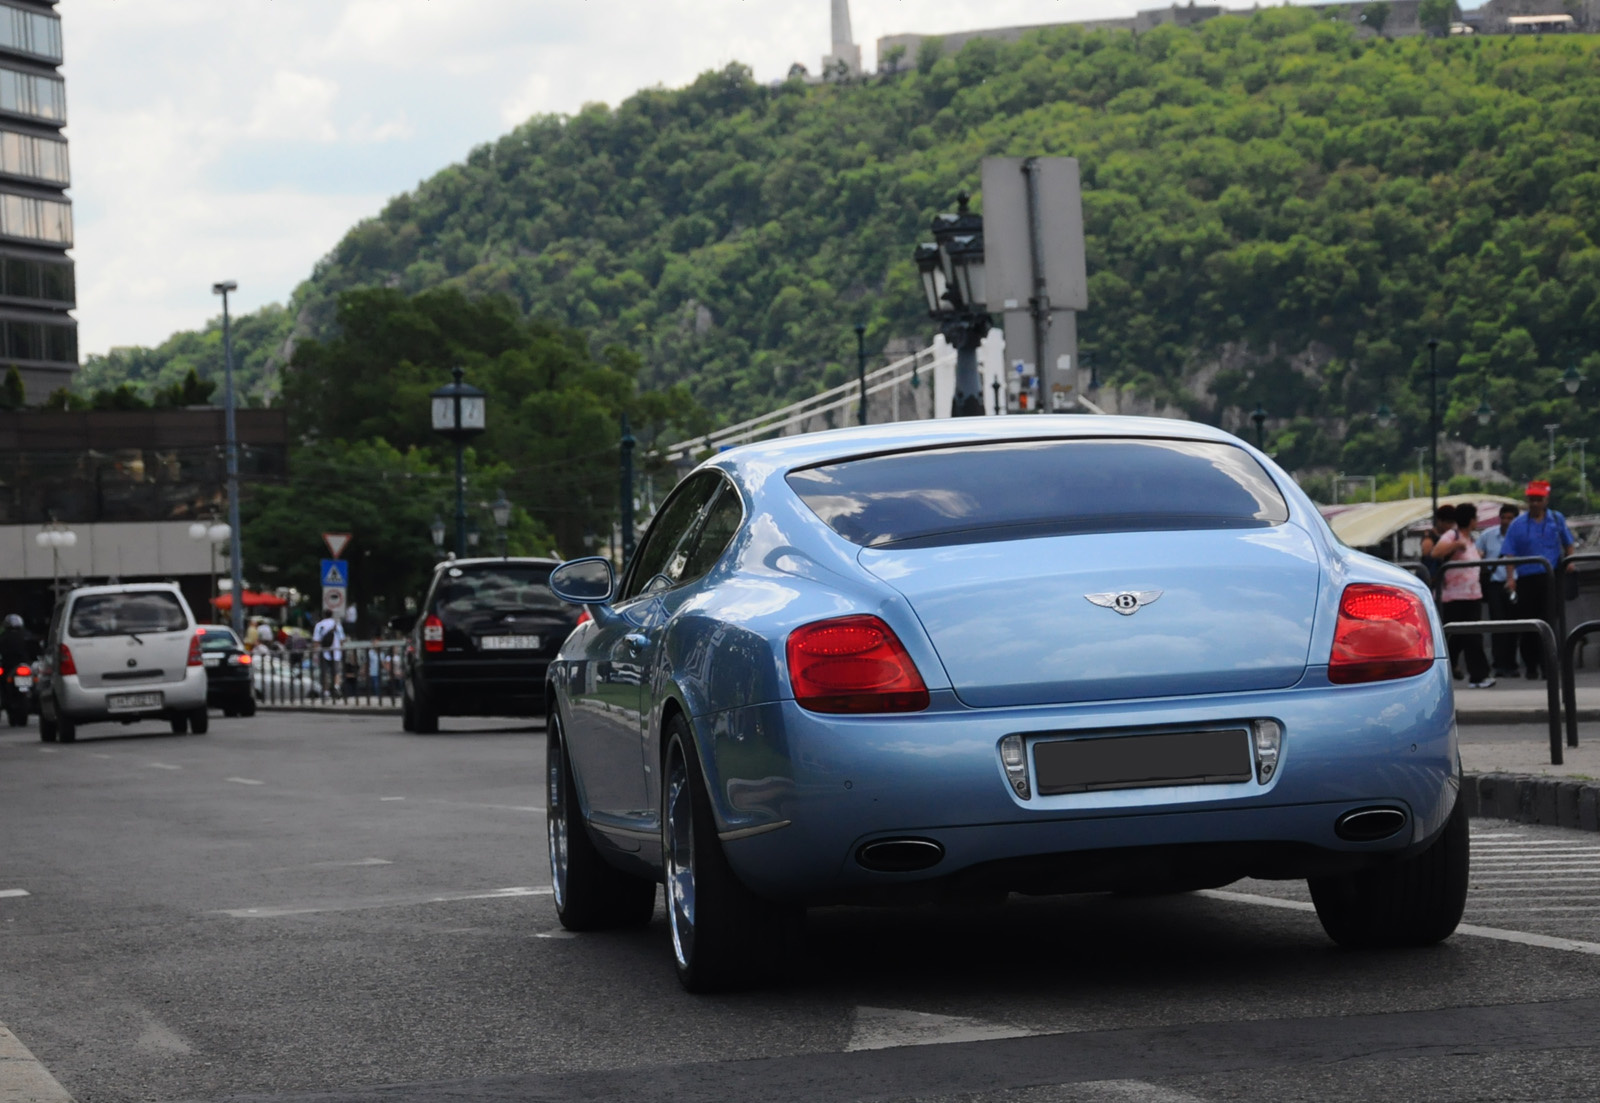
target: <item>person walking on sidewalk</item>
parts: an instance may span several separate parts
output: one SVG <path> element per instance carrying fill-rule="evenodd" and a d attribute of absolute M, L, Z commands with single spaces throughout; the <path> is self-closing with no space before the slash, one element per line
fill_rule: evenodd
<path fill-rule="evenodd" d="M 1441 571 L 1438 602 L 1443 624 L 1479 621 L 1482 614 L 1481 570 L 1469 567 L 1454 567 Z M 1453 508 L 1457 527 L 1439 538 L 1432 554 L 1443 563 L 1477 562 L 1481 557 L 1472 535 L 1477 513 L 1477 505 L 1466 503 Z M 1470 688 L 1487 688 L 1495 684 L 1483 648 L 1481 636 L 1474 634 L 1448 636 L 1448 645 L 1452 668 L 1464 660 Z"/>
<path fill-rule="evenodd" d="M 1511 620 L 1515 615 L 1506 591 L 1506 567 L 1498 566 L 1490 570 L 1488 578 L 1484 580 L 1484 592 L 1489 620 Z M 1500 558 L 1505 532 L 1521 511 L 1514 505 L 1507 503 L 1499 511 L 1498 525 L 1487 528 L 1477 536 L 1476 545 L 1483 559 Z M 1517 637 L 1510 633 L 1498 633 L 1491 637 L 1493 675 L 1504 678 L 1517 677 L 1520 673 L 1517 656 Z"/>
<path fill-rule="evenodd" d="M 1509 525 L 1501 545 L 1502 557 L 1539 556 L 1546 562 L 1508 566 L 1506 588 L 1523 617 L 1543 619 L 1555 629 L 1556 620 L 1551 608 L 1554 569 L 1561 557 L 1574 551 L 1575 541 L 1562 513 L 1548 509 L 1549 482 L 1535 479 L 1526 486 L 1528 511 Z M 1524 669 L 1528 678 L 1555 676 L 1558 672 L 1543 669 L 1541 650 L 1536 636 L 1524 633 L 1521 644 Z"/>

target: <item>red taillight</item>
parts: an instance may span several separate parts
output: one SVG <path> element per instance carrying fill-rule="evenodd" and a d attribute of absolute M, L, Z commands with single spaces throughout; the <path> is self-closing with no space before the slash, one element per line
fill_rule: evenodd
<path fill-rule="evenodd" d="M 67 645 L 60 643 L 58 657 L 57 674 L 64 676 L 77 674 L 74 660 Z"/>
<path fill-rule="evenodd" d="M 1377 584 L 1352 584 L 1343 591 L 1328 672 L 1330 682 L 1346 684 L 1410 677 L 1428 670 L 1435 658 L 1433 635 L 1423 599 L 1408 590 Z"/>
<path fill-rule="evenodd" d="M 14 669 L 14 675 L 18 677 L 26 677 L 32 675 L 31 667 L 27 665 L 20 665 Z"/>
<path fill-rule="evenodd" d="M 243 665 L 250 665 L 253 661 L 252 656 L 248 654 L 242 654 L 237 657 L 238 664 Z"/>
<path fill-rule="evenodd" d="M 929 693 L 907 651 L 890 628 L 876 616 L 857 615 L 821 621 L 795 629 L 786 641 L 790 682 L 797 702 L 808 710 L 830 713 L 872 713 L 921 711 L 929 705 Z"/>
<path fill-rule="evenodd" d="M 423 632 L 424 650 L 430 653 L 437 653 L 444 651 L 444 627 L 442 621 L 435 615 L 429 615 L 424 622 Z"/>
<path fill-rule="evenodd" d="M 191 637 L 187 660 L 187 666 L 193 667 L 203 665 L 203 661 L 201 649 L 201 639 L 202 633 L 197 633 Z"/>
<path fill-rule="evenodd" d="M 574 627 L 581 627 L 583 624 L 591 622 L 593 619 L 587 607 L 581 610 Z"/>

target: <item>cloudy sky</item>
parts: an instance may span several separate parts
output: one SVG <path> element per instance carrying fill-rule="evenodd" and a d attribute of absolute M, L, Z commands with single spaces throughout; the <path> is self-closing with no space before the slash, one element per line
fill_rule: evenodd
<path fill-rule="evenodd" d="M 237 279 L 239 310 L 283 300 L 352 224 L 377 212 L 385 201 L 535 113 L 571 113 L 587 102 L 616 103 L 643 86 L 677 87 L 734 59 L 751 65 L 760 80 L 781 78 L 796 59 L 816 71 L 830 41 L 828 0 L 168 0 L 62 0 L 76 229 L 81 350 L 85 355 L 121 345 L 153 345 L 218 313 L 212 282 Z M 871 66 L 876 37 L 1125 15 L 1157 4 L 1149 0 L 851 0 L 855 36 Z"/>

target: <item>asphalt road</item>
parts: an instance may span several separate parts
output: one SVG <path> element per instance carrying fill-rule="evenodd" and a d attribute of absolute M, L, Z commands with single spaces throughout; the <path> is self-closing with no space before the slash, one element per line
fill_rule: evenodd
<path fill-rule="evenodd" d="M 1019 899 L 995 910 L 824 910 L 811 915 L 808 958 L 797 982 L 780 990 L 709 999 L 684 995 L 673 978 L 664 921 L 638 933 L 569 937 L 555 923 L 543 853 L 542 728 L 495 722 L 459 723 L 439 736 L 402 735 L 396 719 L 262 714 L 252 720 L 214 720 L 210 735 L 174 737 L 153 725 L 84 729 L 76 745 L 41 745 L 34 730 L 0 730 L 0 1020 L 79 1103 L 122 1101 L 745 1100 L 1140 1100 L 1593 1099 L 1600 1039 L 1600 838 L 1506 823 L 1475 823 L 1474 884 L 1466 932 L 1426 952 L 1345 953 L 1326 941 L 1299 885 L 1244 882 L 1219 893 L 1150 898 Z M 0 1100 L 15 1068 L 0 1044 Z"/>

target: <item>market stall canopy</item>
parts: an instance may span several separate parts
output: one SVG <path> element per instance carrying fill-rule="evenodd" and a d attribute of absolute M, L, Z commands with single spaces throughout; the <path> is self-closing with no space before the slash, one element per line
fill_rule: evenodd
<path fill-rule="evenodd" d="M 1375 546 L 1421 522 L 1430 521 L 1433 509 L 1431 498 L 1409 498 L 1392 501 L 1329 506 L 1319 506 L 1320 511 L 1338 537 L 1349 546 L 1359 548 Z M 1480 526 L 1495 522 L 1501 505 L 1508 503 L 1522 508 L 1523 503 L 1508 497 L 1479 493 L 1444 495 L 1439 500 L 1441 505 L 1475 504 L 1478 508 Z"/>
<path fill-rule="evenodd" d="M 243 595 L 243 604 L 246 608 L 257 607 L 281 607 L 288 604 L 287 599 L 274 594 L 244 590 Z M 225 593 L 211 599 L 211 604 L 219 610 L 231 610 L 232 602 L 232 594 Z"/>

